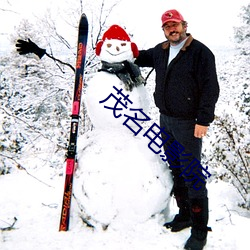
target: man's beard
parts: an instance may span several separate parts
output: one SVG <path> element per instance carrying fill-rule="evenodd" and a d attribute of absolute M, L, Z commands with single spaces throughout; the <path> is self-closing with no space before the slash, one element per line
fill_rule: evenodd
<path fill-rule="evenodd" d="M 179 33 L 181 32 L 172 31 L 174 32 L 170 32 L 169 36 L 166 36 L 166 37 L 171 43 L 176 45 L 178 44 L 186 38 L 186 33 L 184 32 Z M 171 35 L 172 35 L 174 34 L 179 34 L 179 39 L 175 40 L 173 40 L 171 39 Z"/>

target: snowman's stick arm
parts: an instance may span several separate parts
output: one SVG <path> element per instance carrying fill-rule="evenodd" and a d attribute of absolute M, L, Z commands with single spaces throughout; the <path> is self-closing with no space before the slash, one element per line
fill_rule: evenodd
<path fill-rule="evenodd" d="M 46 52 L 45 51 L 46 56 L 47 56 L 57 62 L 59 62 L 59 63 L 69 67 L 75 72 L 75 68 L 71 65 L 72 64 L 66 63 L 58 59 L 51 55 Z"/>
<path fill-rule="evenodd" d="M 147 81 L 147 80 L 152 72 L 153 72 L 154 68 L 152 68 L 147 75 L 145 79 L 145 86 Z"/>

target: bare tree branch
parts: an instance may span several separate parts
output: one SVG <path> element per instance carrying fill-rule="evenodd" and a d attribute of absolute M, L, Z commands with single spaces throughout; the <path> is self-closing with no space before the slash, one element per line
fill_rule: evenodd
<path fill-rule="evenodd" d="M 14 222 L 10 225 L 8 227 L 0 228 L 1 231 L 9 231 L 14 229 L 14 226 L 17 221 L 17 219 L 18 218 L 14 217 Z"/>
<path fill-rule="evenodd" d="M 56 58 L 52 55 L 51 55 L 46 52 L 45 54 L 47 54 L 45 55 L 52 59 L 56 62 L 60 62 L 58 63 L 65 65 L 69 67 L 74 71 L 72 72 L 75 72 L 75 68 L 71 65 L 72 64 L 66 63 Z M 57 65 L 60 69 L 62 72 L 63 73 L 64 73 L 58 64 Z"/>
<path fill-rule="evenodd" d="M 17 168 L 21 170 L 23 170 L 30 176 L 43 184 L 49 187 L 54 188 L 54 187 L 44 182 L 33 175 L 29 173 L 29 171 L 14 159 L 14 158 L 0 153 L 0 156 L 6 158 L 10 159 L 11 161 L 15 162 Z"/>

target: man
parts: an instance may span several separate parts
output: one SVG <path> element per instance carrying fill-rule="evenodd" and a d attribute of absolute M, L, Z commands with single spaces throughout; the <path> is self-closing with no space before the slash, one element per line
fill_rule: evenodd
<path fill-rule="evenodd" d="M 202 250 L 206 242 L 208 227 L 208 202 L 205 178 L 201 179 L 197 186 L 197 170 L 201 169 L 202 165 L 196 164 L 192 164 L 192 170 L 188 170 L 189 174 L 183 175 L 192 162 L 200 162 L 201 158 L 202 137 L 206 136 L 209 124 L 213 121 L 215 105 L 219 95 L 219 87 L 217 79 L 214 55 L 206 46 L 192 37 L 191 34 L 186 33 L 187 29 L 187 23 L 181 14 L 176 10 L 168 10 L 162 16 L 162 27 L 167 41 L 161 43 L 150 49 L 140 51 L 135 63 L 141 67 L 153 67 L 156 72 L 156 85 L 154 95 L 154 100 L 160 112 L 160 126 L 165 129 L 161 139 L 167 140 L 164 146 L 165 154 L 173 176 L 173 193 L 176 199 L 179 212 L 175 217 L 173 221 L 165 224 L 165 226 L 175 232 L 191 226 L 191 235 L 187 241 L 184 248 L 192 250 Z M 185 148 L 183 152 L 180 151 L 175 158 L 167 157 L 167 151 L 172 144 L 178 142 L 179 147 Z"/>

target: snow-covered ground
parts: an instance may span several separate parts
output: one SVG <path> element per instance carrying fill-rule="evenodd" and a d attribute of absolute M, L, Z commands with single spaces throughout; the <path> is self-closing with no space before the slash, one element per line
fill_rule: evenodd
<path fill-rule="evenodd" d="M 189 235 L 189 228 L 177 233 L 172 233 L 160 225 L 164 222 L 158 217 L 136 225 L 122 229 L 109 228 L 104 231 L 101 227 L 94 229 L 86 227 L 82 222 L 79 216 L 79 209 L 76 200 L 72 198 L 72 216 L 70 224 L 70 230 L 66 232 L 58 232 L 61 207 L 62 189 L 64 181 L 64 177 L 49 179 L 45 177 L 48 171 L 42 170 L 28 174 L 24 170 L 8 175 L 0 176 L 0 242 L 2 250 L 41 250 L 46 249 L 50 250 L 79 249 L 96 250 L 100 249 L 115 250 L 142 250 L 181 249 Z M 205 249 L 231 250 L 244 250 L 248 248 L 249 241 L 250 215 L 244 210 L 238 207 L 236 204 L 242 200 L 238 193 L 231 185 L 224 182 L 212 182 L 208 184 L 210 207 L 210 213 L 209 226 L 211 226 L 213 231 L 208 234 L 208 242 Z M 170 203 L 170 209 L 172 217 L 176 210 L 175 201 L 172 199 Z M 14 218 L 18 219 L 11 230 L 3 230 L 8 227 L 14 222 Z M 39 181 L 30 175 L 38 177 Z"/>

